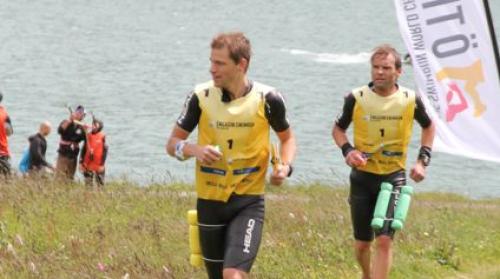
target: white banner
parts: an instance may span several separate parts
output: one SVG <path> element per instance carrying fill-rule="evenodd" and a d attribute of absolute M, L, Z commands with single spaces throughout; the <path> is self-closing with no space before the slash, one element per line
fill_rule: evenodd
<path fill-rule="evenodd" d="M 480 159 L 500 162 L 500 79 L 493 45 L 483 0 L 395 0 L 400 30 L 411 58 L 418 89 L 429 112 L 436 124 L 437 133 L 434 150 Z"/>

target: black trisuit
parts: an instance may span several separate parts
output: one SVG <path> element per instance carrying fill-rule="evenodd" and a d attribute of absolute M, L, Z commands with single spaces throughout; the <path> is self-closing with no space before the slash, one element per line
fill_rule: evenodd
<path fill-rule="evenodd" d="M 365 153 L 368 158 L 367 169 L 361 170 L 353 167 L 350 176 L 350 191 L 349 200 L 351 208 L 351 214 L 355 240 L 370 241 L 375 237 L 371 225 L 378 194 L 382 182 L 390 182 L 395 188 L 395 192 L 399 192 L 402 186 L 406 185 L 405 167 L 407 146 L 411 133 L 411 125 L 414 118 L 424 128 L 431 126 L 431 121 L 419 96 L 415 96 L 415 93 L 402 87 L 390 98 L 400 98 L 399 102 L 406 105 L 397 104 L 394 111 L 383 111 L 377 102 L 389 102 L 378 96 L 374 96 L 370 85 L 354 90 L 345 97 L 342 114 L 336 119 L 336 125 L 343 130 L 347 130 L 351 122 L 361 123 L 354 127 L 354 135 L 364 138 L 361 142 L 369 142 L 378 132 L 387 132 L 392 130 L 395 138 L 407 138 L 406 142 L 402 140 L 397 152 L 380 149 L 370 153 Z M 395 231 L 390 228 L 390 222 L 385 222 L 383 228 L 375 232 L 376 236 L 384 234 L 393 237 Z M 387 216 L 392 219 L 394 212 L 394 207 L 398 197 L 397 195 L 392 195 Z M 361 129 L 370 129 L 375 130 L 373 135 Z M 355 138 L 355 148 L 363 152 L 362 148 L 356 145 Z M 373 125 L 382 125 L 376 129 L 373 129 Z M 378 129 L 385 126 L 386 130 Z M 371 106 L 374 101 L 376 106 Z M 406 120 L 405 117 L 412 117 Z M 379 157 L 369 157 L 373 155 Z"/>
<path fill-rule="evenodd" d="M 210 278 L 222 278 L 223 268 L 235 268 L 249 272 L 256 256 L 260 243 L 264 219 L 264 190 L 265 176 L 269 159 L 269 127 L 279 133 L 289 128 L 284 101 L 280 93 L 269 87 L 253 81 L 245 96 L 231 101 L 228 92 L 215 87 L 210 83 L 199 85 L 187 98 L 184 110 L 177 121 L 178 126 L 191 133 L 198 124 L 198 145 L 220 145 L 224 159 L 212 165 L 204 165 L 197 161 L 196 166 L 198 199 L 197 206 L 201 248 L 206 267 Z"/>

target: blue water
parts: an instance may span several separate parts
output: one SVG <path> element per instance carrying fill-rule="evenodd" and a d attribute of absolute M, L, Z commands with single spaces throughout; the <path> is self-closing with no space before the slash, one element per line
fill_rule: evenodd
<path fill-rule="evenodd" d="M 277 87 L 286 96 L 291 123 L 297 135 L 299 150 L 291 183 L 320 182 L 335 186 L 346 186 L 348 170 L 331 138 L 332 123 L 342 106 L 342 96 L 351 89 L 369 81 L 368 59 L 370 50 L 379 43 L 391 43 L 404 53 L 392 1 L 215 1 L 141 1 L 123 0 L 117 1 L 75 0 L 11 1 L 1 0 L 0 19 L 0 89 L 4 94 L 4 102 L 14 123 L 15 135 L 10 140 L 14 165 L 18 162 L 29 135 L 35 133 L 40 120 L 50 120 L 55 127 L 68 115 L 66 105 L 83 104 L 104 121 L 110 149 L 107 167 L 109 177 L 115 179 L 125 178 L 144 185 L 151 182 L 193 181 L 193 161 L 181 163 L 165 155 L 164 146 L 173 124 L 180 112 L 185 96 L 195 84 L 209 79 L 209 43 L 213 35 L 220 31 L 241 30 L 252 40 L 254 54 L 249 71 L 250 78 Z M 500 197 L 500 178 L 496 175 L 499 164 L 435 153 L 426 181 L 418 185 L 417 190 L 454 192 L 475 197 Z M 55 132 L 48 137 L 48 159 L 55 162 L 58 137 Z M 500 31 L 500 1 L 490 1 L 496 29 Z M 410 87 L 414 86 L 411 68 L 406 68 L 401 83 Z M 416 128 L 409 163 L 415 160 L 419 134 Z"/>

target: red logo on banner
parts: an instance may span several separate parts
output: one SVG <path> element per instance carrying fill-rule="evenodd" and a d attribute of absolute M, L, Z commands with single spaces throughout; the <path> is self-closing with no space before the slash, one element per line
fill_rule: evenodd
<path fill-rule="evenodd" d="M 462 91 L 455 82 L 448 83 L 448 91 L 446 97 L 447 104 L 448 106 L 446 112 L 446 122 L 452 122 L 456 115 L 457 114 L 467 109 L 468 108 L 468 104 L 466 100 Z"/>
<path fill-rule="evenodd" d="M 477 89 L 478 84 L 484 82 L 484 78 L 481 60 L 479 60 L 466 67 L 446 67 L 437 72 L 436 77 L 437 81 L 441 81 L 448 79 L 460 80 L 464 81 L 464 90 L 469 96 L 471 98 L 474 111 L 473 113 L 474 117 L 480 117 L 486 110 L 486 106 L 482 101 L 479 93 Z M 446 112 L 446 120 L 449 122 L 453 120 L 457 114 L 467 109 L 468 108 L 468 104 L 464 96 L 463 92 L 459 87 L 456 82 L 450 82 L 447 84 L 448 90 L 446 97 L 448 108 Z"/>

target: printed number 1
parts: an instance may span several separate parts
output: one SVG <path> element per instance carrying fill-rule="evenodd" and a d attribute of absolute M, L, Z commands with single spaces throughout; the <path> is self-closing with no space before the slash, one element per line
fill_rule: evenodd
<path fill-rule="evenodd" d="M 382 138 L 383 137 L 384 137 L 385 132 L 383 128 L 379 130 Z"/>
<path fill-rule="evenodd" d="M 229 149 L 232 149 L 233 143 L 233 139 L 229 139 L 228 141 L 227 139 Z"/>

